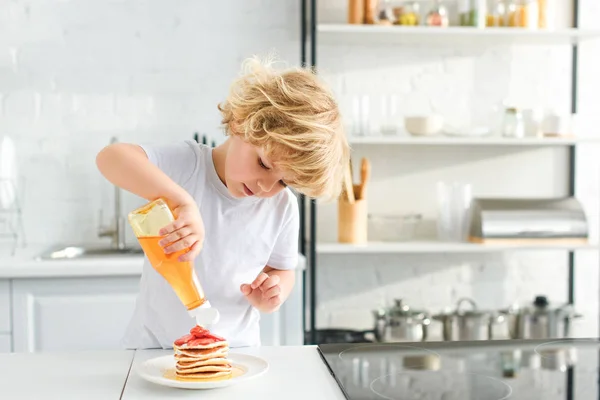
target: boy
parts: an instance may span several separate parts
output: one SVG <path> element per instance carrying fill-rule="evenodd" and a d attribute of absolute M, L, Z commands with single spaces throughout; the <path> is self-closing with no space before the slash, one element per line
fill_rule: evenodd
<path fill-rule="evenodd" d="M 250 58 L 246 63 L 246 73 L 233 83 L 229 96 L 218 108 L 222 114 L 222 123 L 228 138 L 223 144 L 213 149 L 190 140 L 159 146 L 118 143 L 104 148 L 97 156 L 97 166 L 106 179 L 118 186 L 150 201 L 162 196 L 174 211 L 176 220 L 160 232 L 164 237 L 160 244 L 167 253 L 189 248 L 180 260 L 192 261 L 208 300 L 220 313 L 220 320 L 209 328 L 212 332 L 227 339 L 231 347 L 260 345 L 259 312 L 269 313 L 278 309 L 293 288 L 298 249 L 299 213 L 297 200 L 288 186 L 310 197 L 334 199 L 341 189 L 343 167 L 348 165 L 349 152 L 338 107 L 332 95 L 310 70 L 294 69 L 278 72 L 269 65 Z M 145 259 L 136 308 L 124 339 L 126 348 L 171 348 L 174 340 L 187 333 L 196 324 L 168 284 Z"/>

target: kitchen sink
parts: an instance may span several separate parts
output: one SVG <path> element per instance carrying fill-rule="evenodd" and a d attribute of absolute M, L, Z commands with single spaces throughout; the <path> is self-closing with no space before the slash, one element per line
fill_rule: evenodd
<path fill-rule="evenodd" d="M 128 247 L 121 249 L 117 248 L 103 247 L 71 246 L 61 246 L 59 247 L 53 248 L 41 254 L 36 257 L 37 260 L 59 260 L 95 258 L 124 257 L 134 257 L 143 255 L 143 250 L 138 247 Z"/>

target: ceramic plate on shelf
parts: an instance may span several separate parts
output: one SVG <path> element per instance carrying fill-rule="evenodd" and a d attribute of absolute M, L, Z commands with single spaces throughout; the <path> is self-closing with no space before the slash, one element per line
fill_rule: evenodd
<path fill-rule="evenodd" d="M 137 370 L 138 374 L 144 379 L 155 384 L 177 388 L 190 389 L 209 389 L 225 387 L 237 384 L 260 376 L 268 371 L 269 365 L 267 361 L 261 358 L 255 356 L 237 353 L 229 353 L 227 357 L 232 363 L 233 372 L 233 377 L 227 379 L 217 380 L 195 381 L 182 381 L 174 379 L 174 372 L 176 361 L 173 355 L 159 357 L 147 360 L 140 365 Z"/>
<path fill-rule="evenodd" d="M 484 127 L 480 127 L 463 129 L 459 129 L 452 127 L 444 127 L 443 134 L 447 136 L 468 138 L 483 137 L 490 136 L 492 133 L 491 129 Z"/>

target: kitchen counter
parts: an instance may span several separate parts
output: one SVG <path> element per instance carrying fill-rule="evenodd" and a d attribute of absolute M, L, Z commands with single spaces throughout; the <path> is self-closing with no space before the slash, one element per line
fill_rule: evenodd
<path fill-rule="evenodd" d="M 107 351 L 101 352 L 41 353 L 22 353 L 0 354 L 0 387 L 2 391 L 2 399 L 10 400 L 14 399 L 25 400 L 33 399 L 56 400 L 107 400 L 120 398 L 134 355 L 134 351 Z"/>
<path fill-rule="evenodd" d="M 144 259 L 143 254 L 93 257 L 85 257 L 74 259 L 38 260 L 35 258 L 49 247 L 35 247 L 18 249 L 16 255 L 12 256 L 5 254 L 0 254 L 0 279 L 27 278 L 96 277 L 141 276 Z M 306 264 L 305 257 L 299 254 L 298 270 L 303 270 Z"/>
<path fill-rule="evenodd" d="M 0 255 L 0 279 L 25 278 L 49 278 L 72 277 L 96 277 L 119 276 L 140 276 L 142 271 L 144 256 L 140 254 L 132 255 L 122 255 L 95 257 L 85 257 L 74 259 L 38 260 L 35 258 L 50 247 L 31 246 L 33 247 L 19 248 L 14 256 L 4 253 Z"/>
<path fill-rule="evenodd" d="M 302 399 L 344 400 L 344 396 L 318 353 L 316 346 L 285 346 L 271 347 L 265 347 L 232 349 L 231 352 L 250 354 L 263 358 L 270 364 L 269 369 L 264 375 L 229 387 L 199 391 L 166 387 L 145 381 L 137 374 L 136 367 L 149 358 L 172 354 L 172 350 L 150 350 L 107 352 L 38 353 L 30 354 L 21 353 L 0 355 L 0 386 L 3 390 L 3 398 L 28 400 L 33 399 L 55 400 L 84 399 L 122 400 L 186 398 L 219 399 L 256 399 L 276 395 L 287 400 Z"/>

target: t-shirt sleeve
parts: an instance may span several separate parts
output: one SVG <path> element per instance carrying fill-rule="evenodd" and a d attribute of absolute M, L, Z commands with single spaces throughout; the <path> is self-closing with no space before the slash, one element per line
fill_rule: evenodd
<path fill-rule="evenodd" d="M 268 262 L 268 266 L 276 269 L 287 270 L 296 269 L 298 262 L 298 247 L 299 225 L 299 208 L 296 199 L 292 198 L 285 214 L 285 219 Z"/>
<path fill-rule="evenodd" d="M 145 152 L 149 160 L 160 169 L 175 182 L 181 186 L 185 185 L 194 174 L 199 167 L 199 161 L 197 153 L 190 141 L 178 141 L 178 142 L 166 144 L 142 144 L 140 146 Z"/>

